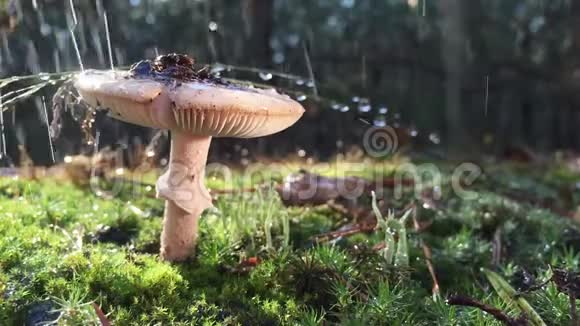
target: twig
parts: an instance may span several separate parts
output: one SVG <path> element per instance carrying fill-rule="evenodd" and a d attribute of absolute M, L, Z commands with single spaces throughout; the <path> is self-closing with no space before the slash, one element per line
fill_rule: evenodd
<path fill-rule="evenodd" d="M 498 320 L 509 326 L 524 326 L 528 324 L 525 319 L 515 319 L 509 316 L 498 308 L 485 304 L 474 299 L 463 295 L 459 295 L 455 294 L 448 297 L 446 302 L 450 305 L 475 307 L 489 314 Z"/>
<path fill-rule="evenodd" d="M 99 320 L 102 326 L 111 326 L 111 324 L 110 322 L 104 313 L 99 306 L 94 302 L 93 301 L 92 305 Z"/>
<path fill-rule="evenodd" d="M 314 240 L 318 243 L 325 242 L 341 237 L 348 236 L 364 232 L 370 232 L 375 231 L 376 225 L 364 224 L 358 224 L 348 229 L 324 233 L 314 236 Z"/>
<path fill-rule="evenodd" d="M 433 284 L 432 289 L 432 293 L 434 296 L 440 294 L 440 288 L 438 280 L 433 263 L 432 258 L 432 251 L 430 247 L 419 237 L 419 242 L 422 249 L 425 257 L 425 261 L 431 277 Z M 420 224 L 417 217 L 417 209 L 415 206 L 413 214 L 413 220 L 414 228 L 417 233 L 420 233 L 425 230 L 425 227 Z"/>

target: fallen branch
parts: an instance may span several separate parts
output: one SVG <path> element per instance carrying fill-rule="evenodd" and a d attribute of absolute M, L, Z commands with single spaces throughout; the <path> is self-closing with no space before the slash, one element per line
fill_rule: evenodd
<path fill-rule="evenodd" d="M 527 326 L 528 322 L 524 318 L 520 318 L 516 319 L 509 316 L 506 313 L 499 309 L 490 305 L 485 304 L 470 297 L 462 295 L 455 294 L 448 297 L 446 301 L 448 305 L 463 306 L 474 307 L 479 309 L 491 315 L 497 320 L 502 322 L 506 325 L 511 326 Z"/>

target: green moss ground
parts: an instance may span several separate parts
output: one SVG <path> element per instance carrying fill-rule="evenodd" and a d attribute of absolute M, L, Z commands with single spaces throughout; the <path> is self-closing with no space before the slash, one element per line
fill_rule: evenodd
<path fill-rule="evenodd" d="M 580 206 L 580 191 L 573 187 L 562 200 L 561 188 L 580 182 L 580 176 L 560 168 L 538 171 L 523 170 L 516 167 L 496 167 L 478 182 L 475 188 L 479 198 L 472 201 L 459 200 L 444 186 L 443 209 L 438 211 L 422 208 L 419 212 L 421 219 L 434 221 L 426 232 L 418 234 L 408 225 L 410 267 L 393 266 L 371 247 L 384 239 L 380 232 L 372 235 L 361 234 L 335 242 L 316 245 L 310 240 L 313 235 L 334 230 L 341 217 L 327 207 L 285 208 L 274 191 L 222 196 L 216 204 L 216 209 L 206 212 L 201 222 L 201 232 L 196 259 L 182 264 L 170 264 L 159 261 L 157 254 L 163 204 L 142 194 L 136 197 L 129 189 L 111 199 L 99 198 L 90 191 L 49 179 L 36 182 L 0 178 L 0 325 L 31 324 L 58 318 L 61 325 L 100 325 L 91 303 L 96 302 L 115 325 L 315 325 L 322 324 L 363 325 L 500 325 L 497 321 L 479 310 L 448 306 L 445 301 L 446 294 L 457 293 L 468 295 L 517 315 L 492 289 L 482 272 L 483 267 L 491 268 L 493 232 L 499 227 L 502 231 L 504 251 L 502 263 L 496 270 L 514 286 L 521 282 L 520 272 L 525 269 L 541 279 L 546 276 L 550 264 L 578 271 L 580 263 L 580 228 L 571 220 L 505 195 L 509 193 L 523 193 L 568 207 Z M 549 326 L 569 324 L 569 301 L 551 284 L 541 290 L 524 296 Z M 419 240 L 429 244 L 442 290 L 440 298 L 431 294 L 432 285 Z M 240 270 L 239 263 L 250 257 L 259 257 L 260 262 L 254 269 Z M 402 207 L 412 200 L 409 195 L 395 204 Z"/>

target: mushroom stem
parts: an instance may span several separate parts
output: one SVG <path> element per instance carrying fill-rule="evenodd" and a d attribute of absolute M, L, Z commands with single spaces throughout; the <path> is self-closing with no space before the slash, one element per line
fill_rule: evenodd
<path fill-rule="evenodd" d="M 172 261 L 182 261 L 193 255 L 197 238 L 198 218 L 205 209 L 212 206 L 211 197 L 204 184 L 205 165 L 211 140 L 211 137 L 203 136 L 196 136 L 174 131 L 172 135 L 170 160 L 167 171 L 157 180 L 157 196 L 166 200 L 162 234 L 160 255 L 163 260 Z"/>

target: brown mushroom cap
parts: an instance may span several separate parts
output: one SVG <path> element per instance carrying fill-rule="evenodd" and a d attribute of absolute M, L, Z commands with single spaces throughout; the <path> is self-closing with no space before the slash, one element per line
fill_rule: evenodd
<path fill-rule="evenodd" d="M 86 71 L 78 75 L 75 81 L 75 86 L 81 95 L 90 105 L 109 109 L 112 116 L 120 120 L 139 125 L 156 128 L 175 130 L 201 136 L 250 138 L 268 135 L 284 130 L 296 122 L 305 111 L 299 103 L 275 91 L 214 84 L 208 81 L 196 81 L 180 82 L 173 85 L 150 79 L 137 79 L 129 78 L 127 72 Z"/>

